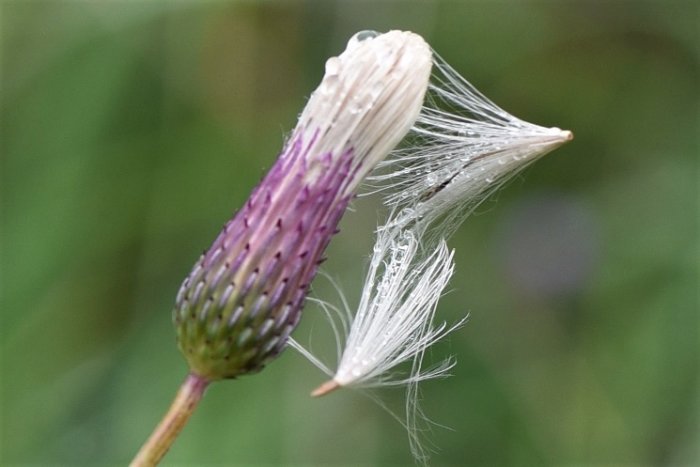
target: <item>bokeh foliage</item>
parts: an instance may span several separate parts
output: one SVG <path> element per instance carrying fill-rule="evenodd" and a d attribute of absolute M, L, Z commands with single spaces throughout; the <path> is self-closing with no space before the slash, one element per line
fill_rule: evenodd
<path fill-rule="evenodd" d="M 324 59 L 341 51 L 347 38 L 360 29 L 410 29 L 422 34 L 441 55 L 498 104 L 525 120 L 572 129 L 577 139 L 541 161 L 470 219 L 450 243 L 457 248 L 457 273 L 438 313 L 450 321 L 471 311 L 471 322 L 433 352 L 435 358 L 452 353 L 460 360 L 452 378 L 424 385 L 425 412 L 454 431 L 434 428 L 434 465 L 691 465 L 699 462 L 698 186 L 700 57 L 699 8 L 695 1 L 391 2 L 306 1 L 302 2 L 118 2 L 4 1 L 0 4 L 2 249 L 0 462 L 4 465 L 123 465 L 134 454 L 169 403 L 187 369 L 175 346 L 170 313 L 176 290 L 191 265 L 273 161 L 307 96 L 322 76 Z M 403 428 L 367 399 L 350 391 L 314 401 L 306 395 L 323 377 L 291 350 L 258 375 L 214 385 L 163 465 L 411 465 Z M 356 303 L 380 203 L 361 198 L 332 244 L 326 271 L 341 283 L 351 303 Z M 311 332 L 322 349 L 326 328 L 315 307 L 309 305 L 297 336 L 303 343 Z M 315 283 L 315 294 L 333 299 L 335 292 L 322 277 Z M 401 407 L 401 392 L 380 394 L 391 407 Z"/>

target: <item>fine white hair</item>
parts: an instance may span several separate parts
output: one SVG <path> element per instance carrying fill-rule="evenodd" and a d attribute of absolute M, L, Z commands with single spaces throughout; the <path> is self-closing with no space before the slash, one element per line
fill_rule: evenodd
<path fill-rule="evenodd" d="M 448 250 L 446 240 L 469 214 L 489 195 L 534 161 L 572 138 L 572 133 L 558 128 L 541 127 L 516 118 L 493 103 L 433 52 L 433 72 L 422 107 L 404 145 L 390 154 L 369 178 L 373 192 L 382 192 L 390 214 L 386 222 L 379 228 L 359 303 L 353 315 L 344 300 L 345 313 L 330 304 L 323 304 L 322 308 L 328 316 L 342 316 L 339 323 L 331 319 L 333 332 L 339 342 L 337 367 L 333 370 L 294 340 L 289 343 L 331 378 L 311 394 L 322 395 L 340 387 L 369 388 L 402 385 L 407 386 L 405 418 L 395 416 L 408 430 L 411 451 L 418 463 L 426 464 L 429 452 L 421 442 L 421 423 L 428 420 L 420 409 L 418 382 L 446 376 L 455 363 L 452 357 L 425 369 L 424 359 L 426 350 L 466 321 L 467 316 L 451 325 L 435 318 L 437 305 L 454 271 L 453 251 Z"/>

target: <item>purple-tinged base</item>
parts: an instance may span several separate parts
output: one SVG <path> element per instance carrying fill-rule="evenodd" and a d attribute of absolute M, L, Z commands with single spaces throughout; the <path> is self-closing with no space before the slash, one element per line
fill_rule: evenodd
<path fill-rule="evenodd" d="M 285 151 L 252 194 L 242 210 L 225 226 L 208 251 L 204 253 L 182 285 L 173 314 L 178 344 L 193 372 L 210 380 L 229 378 L 257 371 L 282 351 L 290 334 L 298 323 L 309 285 L 316 273 L 324 252 L 351 198 L 346 189 L 354 174 L 352 150 L 335 158 L 310 154 L 308 148 L 313 146 L 313 139 L 306 147 L 300 137 L 296 137 L 288 145 Z M 321 175 L 309 182 L 309 164 L 322 165 Z"/>

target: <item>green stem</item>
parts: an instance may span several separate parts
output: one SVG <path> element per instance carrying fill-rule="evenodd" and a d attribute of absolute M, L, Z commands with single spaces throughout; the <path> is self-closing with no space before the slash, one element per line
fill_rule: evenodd
<path fill-rule="evenodd" d="M 203 395 L 209 381 L 204 378 L 194 374 L 189 374 L 180 388 L 173 402 L 164 417 L 130 464 L 130 467 L 152 467 L 157 465 L 168 450 L 189 419 Z"/>

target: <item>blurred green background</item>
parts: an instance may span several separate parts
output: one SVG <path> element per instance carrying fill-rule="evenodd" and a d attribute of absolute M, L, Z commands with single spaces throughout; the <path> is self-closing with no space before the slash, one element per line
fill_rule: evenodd
<path fill-rule="evenodd" d="M 429 436 L 437 446 L 431 462 L 437 466 L 578 465 L 699 465 L 698 191 L 700 55 L 700 10 L 696 1 L 509 2 L 505 1 L 111 2 L 3 1 L 1 5 L 2 249 L 0 462 L 4 465 L 125 465 L 170 403 L 187 369 L 175 346 L 170 313 L 176 290 L 193 263 L 274 160 L 311 91 L 321 79 L 325 59 L 343 50 L 347 38 L 360 29 L 406 29 L 421 33 L 442 56 L 497 104 L 527 121 L 574 130 L 577 139 L 537 163 L 469 219 L 450 243 L 456 248 L 457 272 L 437 313 L 451 322 L 470 311 L 470 323 L 432 351 L 432 359 L 453 353 L 459 359 L 452 378 L 424 384 L 424 411 L 440 424 Z M 307 466 L 412 465 L 402 426 L 366 398 L 348 390 L 314 401 L 307 394 L 324 376 L 291 350 L 257 375 L 213 385 L 163 465 Z M 341 284 L 351 303 L 356 303 L 380 207 L 377 199 L 365 198 L 345 217 L 324 269 Z M 321 347 L 326 329 L 317 309 L 309 305 L 296 335 L 304 343 L 311 332 Z M 402 392 L 378 392 L 389 406 L 401 409 Z M 315 295 L 335 299 L 327 280 L 316 279 Z"/>

